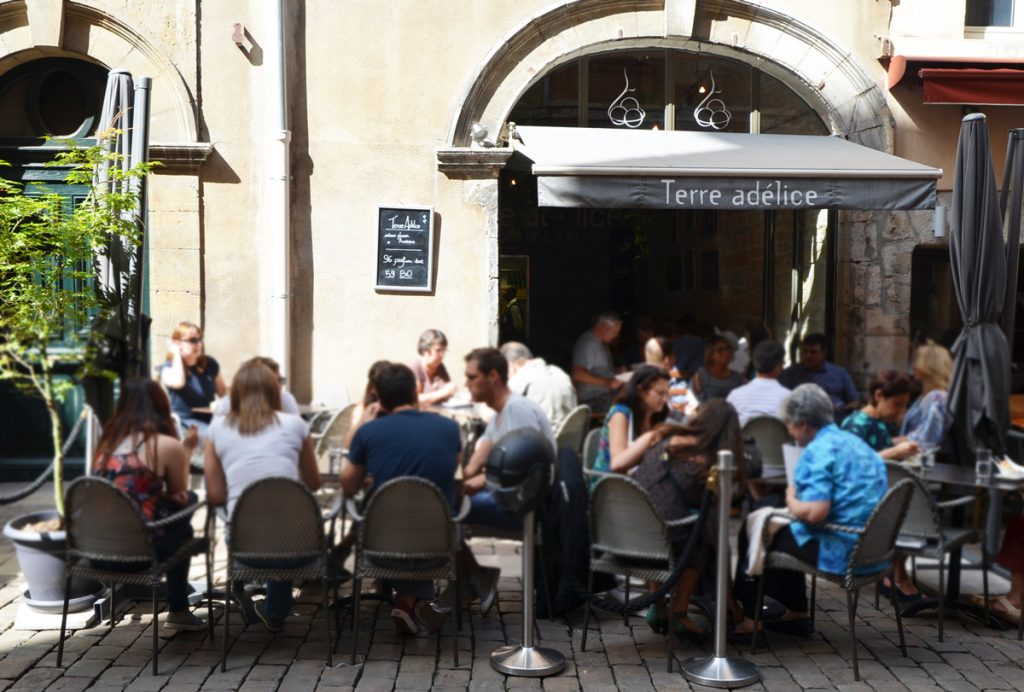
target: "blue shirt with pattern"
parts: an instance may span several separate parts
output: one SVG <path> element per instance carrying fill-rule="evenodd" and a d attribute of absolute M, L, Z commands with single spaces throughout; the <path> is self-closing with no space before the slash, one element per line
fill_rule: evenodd
<path fill-rule="evenodd" d="M 887 473 L 883 460 L 859 437 L 841 430 L 832 423 L 819 430 L 802 454 L 793 473 L 797 498 L 804 502 L 830 501 L 830 511 L 824 522 L 862 528 L 887 490 Z M 830 531 L 799 521 L 791 523 L 791 531 L 798 544 L 802 546 L 812 539 L 819 542 L 818 569 L 838 574 L 844 574 L 858 535 Z"/>
<path fill-rule="evenodd" d="M 915 401 L 906 414 L 902 424 L 901 433 L 916 442 L 939 445 L 953 420 L 946 406 L 947 390 L 935 389 L 920 397 Z"/>
<path fill-rule="evenodd" d="M 632 432 L 632 412 L 630 408 L 620 403 L 616 403 L 609 409 L 600 432 L 599 439 L 599 448 L 593 464 L 593 470 L 604 472 L 610 472 L 610 453 L 609 430 L 608 424 L 614 414 L 620 413 L 626 416 L 628 429 Z M 597 479 L 591 479 L 590 483 L 591 489 L 596 485 Z M 632 438 L 626 441 L 631 442 Z"/>
<path fill-rule="evenodd" d="M 853 413 L 844 420 L 841 427 L 845 431 L 850 432 L 865 441 L 875 452 L 881 452 L 893 446 L 892 434 L 888 425 L 880 419 L 871 417 L 862 410 Z"/>

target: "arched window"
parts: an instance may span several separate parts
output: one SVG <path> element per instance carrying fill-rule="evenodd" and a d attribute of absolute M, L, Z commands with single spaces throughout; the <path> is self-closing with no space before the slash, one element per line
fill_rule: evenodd
<path fill-rule="evenodd" d="M 93 135 L 99 119 L 108 71 L 104 67 L 85 61 L 67 58 L 44 58 L 17 66 L 0 77 L 0 138 L 36 138 L 47 136 L 82 138 Z"/>
<path fill-rule="evenodd" d="M 811 106 L 781 81 L 745 62 L 725 57 L 666 49 L 643 49 L 607 52 L 582 57 L 549 71 L 526 91 L 507 119 L 520 125 L 697 130 L 703 129 L 730 132 L 751 132 L 751 116 L 761 119 L 757 131 L 767 134 L 828 134 L 828 128 Z"/>

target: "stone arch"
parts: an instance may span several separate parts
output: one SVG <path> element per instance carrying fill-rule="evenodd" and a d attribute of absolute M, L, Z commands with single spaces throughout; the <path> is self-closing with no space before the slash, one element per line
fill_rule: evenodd
<path fill-rule="evenodd" d="M 893 146 L 893 119 L 880 89 L 849 52 L 823 34 L 781 12 L 735 0 L 698 1 L 691 36 L 666 34 L 666 0 L 579 0 L 573 3 L 561 4 L 530 17 L 511 32 L 489 54 L 467 88 L 450 128 L 448 145 L 461 148 L 471 144 L 470 127 L 480 121 L 495 134 L 520 96 L 541 76 L 557 66 L 585 54 L 639 47 L 675 48 L 731 57 L 750 63 L 786 84 L 818 111 L 833 132 L 859 143 L 891 153 Z"/>
<path fill-rule="evenodd" d="M 151 140 L 156 142 L 193 143 L 197 141 L 198 131 L 195 99 L 180 72 L 167 56 L 144 37 L 116 18 L 97 9 L 76 3 L 57 4 L 47 12 L 30 12 L 25 3 L 13 2 L 0 9 L 0 75 L 15 66 L 43 57 L 69 57 L 92 62 L 110 69 L 123 68 L 130 70 L 135 77 L 146 76 L 153 78 L 151 114 Z"/>

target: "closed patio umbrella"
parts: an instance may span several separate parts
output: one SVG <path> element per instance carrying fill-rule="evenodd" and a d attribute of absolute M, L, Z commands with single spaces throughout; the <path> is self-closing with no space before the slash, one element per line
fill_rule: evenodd
<path fill-rule="evenodd" d="M 955 165 L 950 244 L 950 256 L 954 287 L 964 326 L 953 347 L 954 369 L 947 403 L 953 416 L 961 463 L 966 463 L 977 446 L 984 446 L 1003 454 L 1009 422 L 1010 358 L 1007 340 L 1000 323 L 1005 299 L 1007 270 L 1000 208 L 985 116 L 976 112 L 965 117 L 962 122 Z"/>

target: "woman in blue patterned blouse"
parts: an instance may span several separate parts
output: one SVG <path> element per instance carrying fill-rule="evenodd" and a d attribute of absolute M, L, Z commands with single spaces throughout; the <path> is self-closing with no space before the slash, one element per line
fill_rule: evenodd
<path fill-rule="evenodd" d="M 795 468 L 793 482 L 786 490 L 787 508 L 795 520 L 775 534 L 770 549 L 789 553 L 823 571 L 840 574 L 845 572 L 857 536 L 821 528 L 821 524 L 830 523 L 862 528 L 887 489 L 887 474 L 883 460 L 860 438 L 841 430 L 833 422 L 833 405 L 825 391 L 816 384 L 803 384 L 792 391 L 782 402 L 779 413 L 796 443 L 805 448 Z M 764 582 L 765 592 L 787 608 L 780 621 L 765 623 L 766 627 L 791 633 L 810 634 L 811 628 L 804 574 L 785 570 L 766 570 Z M 744 603 L 747 614 L 752 615 L 753 603 Z"/>
<path fill-rule="evenodd" d="M 922 386 L 922 394 L 911 406 L 904 419 L 901 429 L 901 435 L 915 442 L 939 446 L 952 421 L 946 406 L 947 391 L 950 383 L 953 367 L 952 360 L 948 350 L 932 341 L 928 340 L 917 348 L 913 368 L 914 377 Z"/>
<path fill-rule="evenodd" d="M 907 409 L 913 385 L 909 377 L 894 370 L 885 370 L 875 374 L 869 383 L 869 404 L 847 417 L 842 424 L 842 429 L 856 435 L 862 439 L 884 459 L 899 460 L 907 459 L 920 451 L 917 443 L 909 439 L 894 444 L 890 426 L 899 425 Z"/>

